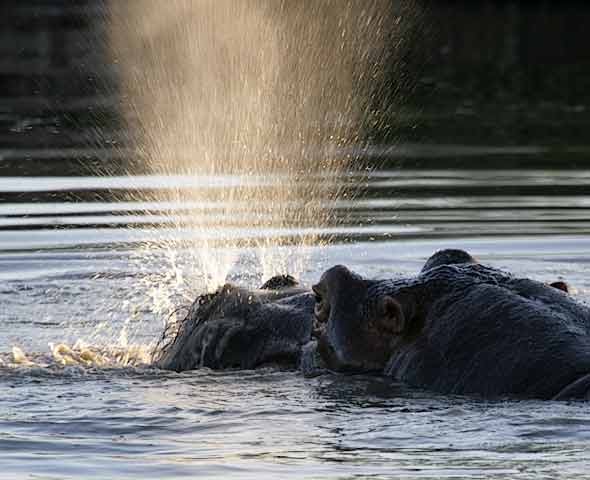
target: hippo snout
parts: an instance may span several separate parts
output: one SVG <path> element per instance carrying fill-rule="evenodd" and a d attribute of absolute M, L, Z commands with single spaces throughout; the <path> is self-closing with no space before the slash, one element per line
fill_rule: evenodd
<path fill-rule="evenodd" d="M 395 299 L 378 291 L 373 292 L 369 290 L 371 283 L 342 265 L 338 265 L 326 271 L 317 284 L 313 286 L 315 301 L 314 315 L 318 323 L 322 325 L 322 331 L 318 345 L 318 352 L 329 369 L 339 371 L 378 371 L 384 368 L 390 352 L 389 346 L 394 337 L 399 337 L 405 329 L 406 323 L 402 305 Z"/>

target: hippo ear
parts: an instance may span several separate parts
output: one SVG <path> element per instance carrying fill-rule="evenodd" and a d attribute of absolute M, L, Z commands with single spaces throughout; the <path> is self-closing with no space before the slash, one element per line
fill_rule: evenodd
<path fill-rule="evenodd" d="M 549 286 L 565 292 L 565 293 L 569 293 L 570 292 L 570 288 L 568 284 L 566 282 L 562 281 L 556 281 L 551 283 L 550 282 Z"/>
<path fill-rule="evenodd" d="M 378 319 L 378 326 L 386 332 L 392 334 L 400 334 L 404 332 L 406 325 L 406 319 L 402 307 L 399 302 L 390 296 L 385 296 L 380 299 Z"/>

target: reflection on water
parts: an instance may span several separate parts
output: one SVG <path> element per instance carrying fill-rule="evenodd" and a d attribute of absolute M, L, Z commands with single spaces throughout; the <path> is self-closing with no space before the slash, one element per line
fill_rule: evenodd
<path fill-rule="evenodd" d="M 579 478 L 587 476 L 590 454 L 590 417 L 586 403 L 489 400 L 441 396 L 409 389 L 383 378 L 329 375 L 307 380 L 295 372 L 267 370 L 239 372 L 198 371 L 175 374 L 156 371 L 143 364 L 171 309 L 187 303 L 219 278 L 205 278 L 199 262 L 233 258 L 229 279 L 247 285 L 258 285 L 268 273 L 251 238 L 274 236 L 284 240 L 271 251 L 276 268 L 295 272 L 309 286 L 327 267 L 342 262 L 365 276 L 413 275 L 433 251 L 445 247 L 465 248 L 484 262 L 546 282 L 562 278 L 574 286 L 578 300 L 590 301 L 589 170 L 536 168 L 512 170 L 475 169 L 378 169 L 364 175 L 326 176 L 323 182 L 368 182 L 359 198 L 337 200 L 335 222 L 314 232 L 333 241 L 332 246 L 297 246 L 297 238 L 306 227 L 290 230 L 270 216 L 258 225 L 251 225 L 247 202 L 218 205 L 209 195 L 241 182 L 240 188 L 263 184 L 270 189 L 285 178 L 136 177 L 0 178 L 0 194 L 5 200 L 0 206 L 0 381 L 4 394 L 0 402 L 0 478 L 19 478 L 33 473 L 41 478 L 169 478 L 183 475 L 224 478 Z M 170 187 L 190 189 L 193 202 L 150 201 L 149 192 Z M 211 239 L 230 235 L 242 241 L 233 251 L 211 248 Z M 207 189 L 207 199 L 198 199 L 202 189 Z"/>
<path fill-rule="evenodd" d="M 332 205 L 336 215 L 324 228 L 311 223 L 290 227 L 285 225 L 279 212 L 306 208 L 300 199 L 284 200 L 281 206 L 275 206 L 265 214 L 252 209 L 252 202 L 238 199 L 221 202 L 227 190 L 288 188 L 289 178 L 281 176 L 253 177 L 223 176 L 52 177 L 0 178 L 0 194 L 13 196 L 0 206 L 0 250 L 11 250 L 125 243 L 154 242 L 177 238 L 198 243 L 232 238 L 245 244 L 254 239 L 281 238 L 283 242 L 291 242 L 304 235 L 336 240 L 391 240 L 407 238 L 462 237 L 501 235 L 544 235 L 551 234 L 584 235 L 590 232 L 590 200 L 586 194 L 590 185 L 590 170 L 529 169 L 517 170 L 453 169 L 404 169 L 400 170 L 376 170 L 364 175 L 325 176 L 323 183 L 337 186 L 367 182 L 363 194 L 355 199 L 340 198 Z M 190 191 L 191 201 L 145 201 L 155 192 L 168 189 Z M 138 201 L 119 201 L 126 196 Z"/>

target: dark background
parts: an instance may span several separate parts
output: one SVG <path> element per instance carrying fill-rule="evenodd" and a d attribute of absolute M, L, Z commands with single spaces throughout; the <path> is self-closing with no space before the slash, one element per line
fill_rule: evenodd
<path fill-rule="evenodd" d="M 582 2 L 450 2 L 405 1 L 392 3 L 392 7 L 402 12 L 403 34 L 389 41 L 390 60 L 385 66 L 387 75 L 373 106 L 384 121 L 369 133 L 373 143 L 413 143 L 479 145 L 545 145 L 557 151 L 584 152 L 590 123 L 590 50 L 589 45 L 590 5 Z M 81 173 L 77 151 L 84 148 L 83 156 L 88 163 L 105 161 L 104 149 L 116 145 L 124 147 L 121 123 L 117 113 L 118 98 L 116 78 L 108 56 L 105 34 L 104 2 L 97 0 L 59 1 L 23 0 L 3 0 L 0 5 L 0 175 L 22 174 Z M 113 163 L 122 161 L 124 150 L 114 149 L 106 157 Z M 64 148 L 71 152 L 76 161 L 64 162 Z M 576 163 L 585 161 L 585 154 Z"/>
<path fill-rule="evenodd" d="M 439 142 L 512 144 L 535 143 L 565 145 L 585 143 L 590 119 L 590 41 L 590 2 L 497 2 L 489 1 L 457 2 L 417 2 L 422 22 L 412 23 L 408 34 L 403 37 L 401 75 L 395 75 L 401 66 L 390 65 L 389 81 L 394 85 L 401 83 L 397 89 L 410 112 L 419 112 L 416 123 L 406 122 L 397 133 L 401 138 Z"/>

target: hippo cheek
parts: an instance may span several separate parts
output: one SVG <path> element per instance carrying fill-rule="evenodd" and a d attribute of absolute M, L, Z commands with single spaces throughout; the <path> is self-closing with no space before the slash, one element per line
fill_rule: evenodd
<path fill-rule="evenodd" d="M 390 355 L 390 336 L 384 336 L 365 328 L 359 324 L 351 325 L 343 319 L 337 324 L 332 315 L 326 328 L 318 339 L 318 353 L 327 367 L 331 370 L 342 372 L 356 372 L 379 371 L 383 369 Z"/>
<path fill-rule="evenodd" d="M 326 352 L 326 356 L 332 356 L 332 360 L 337 359 L 343 367 L 339 369 L 362 371 L 380 371 L 384 369 L 392 353 L 392 345 L 400 341 L 407 329 L 406 317 L 402 304 L 397 300 L 389 296 L 383 296 L 378 301 L 377 307 L 374 312 L 370 314 L 362 309 L 356 309 L 349 305 L 347 309 L 334 308 L 327 326 L 327 337 L 333 352 Z M 366 303 L 366 299 L 354 302 L 358 304 Z"/>

